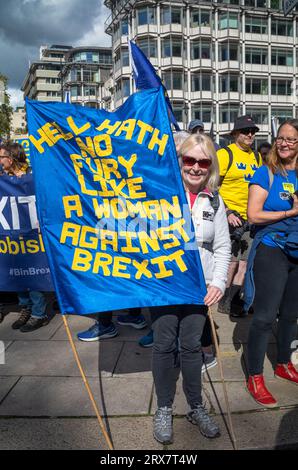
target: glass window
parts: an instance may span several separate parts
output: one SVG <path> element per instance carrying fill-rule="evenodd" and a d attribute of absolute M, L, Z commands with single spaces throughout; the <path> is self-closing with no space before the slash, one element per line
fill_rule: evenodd
<path fill-rule="evenodd" d="M 93 60 L 93 56 L 92 52 L 87 52 L 86 55 L 86 59 L 88 63 L 89 61 L 89 63 L 93 61 L 92 58 Z"/>
<path fill-rule="evenodd" d="M 277 117 L 279 122 L 279 126 L 281 124 L 288 119 L 293 117 L 293 112 L 292 108 L 276 108 L 272 107 L 271 113 L 273 117 Z"/>
<path fill-rule="evenodd" d="M 173 89 L 180 90 L 184 89 L 183 88 L 183 74 L 180 72 L 173 72 Z"/>
<path fill-rule="evenodd" d="M 201 59 L 210 59 L 211 57 L 211 42 L 209 41 L 203 41 L 197 40 L 199 41 L 195 41 L 191 42 L 191 58 L 192 60 Z"/>
<path fill-rule="evenodd" d="M 149 37 L 145 39 L 138 40 L 138 45 L 140 48 L 148 58 L 153 57 L 157 57 L 157 40 Z"/>
<path fill-rule="evenodd" d="M 138 10 L 137 16 L 138 20 L 138 24 L 139 26 L 149 24 L 154 24 L 156 23 L 155 18 L 155 9 L 151 7 L 148 6 Z"/>
<path fill-rule="evenodd" d="M 224 74 L 220 76 L 220 91 L 221 93 L 228 92 L 238 92 L 239 90 L 239 79 L 238 75 Z"/>
<path fill-rule="evenodd" d="M 174 71 L 170 71 L 168 72 L 164 72 L 162 76 L 164 85 L 167 90 L 172 90 L 174 89 L 179 90 L 183 90 L 183 74 L 182 72 Z"/>
<path fill-rule="evenodd" d="M 282 49 L 278 49 L 272 48 L 271 57 L 271 61 L 272 65 L 287 66 L 293 66 L 293 52 L 292 50 Z"/>
<path fill-rule="evenodd" d="M 177 121 L 179 122 L 183 122 L 183 104 L 173 104 L 173 109 L 174 115 Z"/>
<path fill-rule="evenodd" d="M 129 79 L 123 79 L 122 83 L 123 87 L 123 97 L 126 97 L 130 95 L 130 84 Z"/>
<path fill-rule="evenodd" d="M 268 108 L 253 108 L 247 107 L 246 110 L 246 114 L 251 116 L 253 120 L 256 124 L 265 125 L 269 124 L 268 123 Z"/>
<path fill-rule="evenodd" d="M 250 16 L 246 16 L 245 23 L 245 30 L 247 33 L 262 34 L 267 34 L 268 28 L 268 22 L 267 18 L 258 17 Z"/>
<path fill-rule="evenodd" d="M 162 57 L 182 57 L 182 49 L 183 43 L 181 39 L 176 39 L 172 38 L 170 39 L 164 39 L 162 43 Z"/>
<path fill-rule="evenodd" d="M 237 61 L 239 56 L 238 51 L 238 45 L 237 43 L 223 42 L 225 43 L 220 43 L 220 48 L 219 53 L 220 61 L 224 61 L 229 60 Z"/>
<path fill-rule="evenodd" d="M 203 102 L 201 103 L 192 105 L 191 114 L 191 119 L 199 119 L 203 121 L 204 123 L 211 122 L 211 117 L 213 114 L 212 103 L 209 103 Z"/>
<path fill-rule="evenodd" d="M 262 65 L 268 64 L 268 54 L 267 49 L 257 48 L 259 49 L 247 47 L 246 50 L 245 55 L 245 59 L 246 63 L 253 64 L 264 64 Z"/>
<path fill-rule="evenodd" d="M 246 93 L 249 94 L 259 94 L 264 95 L 268 94 L 268 80 L 266 79 L 260 79 L 246 77 Z"/>
<path fill-rule="evenodd" d="M 237 117 L 239 113 L 239 108 L 231 105 L 221 105 L 220 108 L 219 119 L 221 124 L 224 124 L 233 123 Z"/>
<path fill-rule="evenodd" d="M 291 37 L 293 36 L 293 23 L 286 21 L 282 19 L 272 19 L 272 24 L 271 29 L 272 35 L 288 36 Z"/>
<path fill-rule="evenodd" d="M 211 91 L 212 88 L 211 83 L 211 74 L 197 73 L 191 75 L 191 90 L 192 92 L 201 91 Z"/>
<path fill-rule="evenodd" d="M 121 21 L 121 34 L 124 35 L 128 35 L 128 19 L 126 18 Z"/>
<path fill-rule="evenodd" d="M 220 30 L 227 29 L 239 29 L 239 26 L 238 15 L 234 13 L 228 12 L 226 13 L 221 13 L 219 19 L 219 28 Z"/>
<path fill-rule="evenodd" d="M 163 7 L 162 10 L 161 19 L 161 23 L 164 24 L 178 24 L 182 25 L 183 23 L 183 11 L 181 8 L 169 7 Z"/>
<path fill-rule="evenodd" d="M 121 52 L 122 66 L 129 66 L 129 51 L 125 49 L 122 49 Z"/>
<path fill-rule="evenodd" d="M 292 81 L 290 80 L 272 79 L 271 86 L 271 94 L 273 95 L 277 95 L 290 96 L 292 93 Z"/>

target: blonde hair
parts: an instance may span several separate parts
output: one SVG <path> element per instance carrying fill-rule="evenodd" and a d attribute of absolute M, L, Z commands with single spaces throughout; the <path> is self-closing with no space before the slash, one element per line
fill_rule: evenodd
<path fill-rule="evenodd" d="M 200 145 L 202 151 L 205 155 L 211 159 L 211 165 L 209 169 L 208 177 L 206 181 L 206 187 L 209 191 L 213 192 L 218 190 L 219 182 L 219 168 L 218 161 L 215 148 L 212 141 L 208 135 L 201 133 L 203 134 L 192 134 L 185 140 L 180 149 L 179 153 L 179 157 L 186 155 L 189 150 L 198 145 Z M 179 158 L 181 166 L 181 158 Z"/>
<path fill-rule="evenodd" d="M 267 160 L 267 165 L 272 172 L 274 174 L 279 173 L 285 176 L 287 175 L 287 171 L 285 170 L 283 162 L 280 158 L 277 149 L 276 143 L 274 143 L 271 150 L 268 155 Z M 277 133 L 277 136 L 284 125 L 289 125 L 292 127 L 298 132 L 298 120 L 296 119 L 288 119 L 282 124 L 280 126 Z M 296 172 L 298 176 L 298 159 L 297 157 L 296 166 Z"/>

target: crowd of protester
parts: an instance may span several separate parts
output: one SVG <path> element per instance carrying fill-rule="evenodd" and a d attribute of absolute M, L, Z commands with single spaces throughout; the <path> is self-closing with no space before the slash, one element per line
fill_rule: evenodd
<path fill-rule="evenodd" d="M 298 291 L 298 121 L 290 118 L 280 126 L 274 144 L 264 143 L 254 151 L 254 138 L 259 129 L 250 116 L 240 116 L 235 121 L 231 136 L 234 142 L 220 149 L 206 133 L 203 122 L 197 119 L 189 123 L 188 130 L 173 133 L 183 183 L 194 226 L 196 240 L 207 288 L 204 305 L 188 305 L 150 308 L 150 331 L 138 341 L 142 347 L 152 347 L 152 369 L 157 398 L 157 410 L 154 417 L 153 434 L 159 442 L 166 444 L 173 442 L 172 415 L 177 380 L 181 370 L 185 396 L 190 408 L 187 417 L 206 437 L 213 438 L 220 435 L 219 427 L 203 406 L 201 393 L 201 371 L 216 365 L 207 308 L 217 304 L 218 312 L 240 319 L 252 313 L 248 339 L 248 361 L 249 375 L 246 387 L 253 399 L 264 407 L 275 407 L 277 400 L 266 387 L 263 374 L 263 366 L 272 324 L 277 320 L 277 361 L 274 373 L 277 378 L 298 385 L 298 373 L 291 361 L 291 345 L 297 336 Z M 44 293 L 36 291 L 17 292 L 21 310 L 18 319 L 10 326 L 25 333 L 44 326 L 48 323 Z M 21 145 L 11 142 L 2 142 L 0 146 L 1 173 L 21 178 L 30 171 Z M 95 341 L 115 337 L 118 333 L 111 311 L 96 315 L 96 319 L 90 328 L 77 334 L 80 341 Z M 128 314 L 118 314 L 117 324 L 142 329 L 148 325 L 140 309 L 131 309 Z M 233 311 L 233 303 L 237 297 L 242 308 Z M 4 318 L 4 308 L 0 303 L 0 323 Z"/>

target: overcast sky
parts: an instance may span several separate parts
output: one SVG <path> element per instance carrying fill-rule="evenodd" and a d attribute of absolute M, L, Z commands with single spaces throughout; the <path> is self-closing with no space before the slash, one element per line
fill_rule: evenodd
<path fill-rule="evenodd" d="M 57 44 L 75 46 L 85 45 L 92 46 L 110 46 L 110 37 L 104 33 L 104 22 L 110 12 L 103 4 L 103 0 L 0 0 L 0 72 L 8 77 L 8 90 L 11 97 L 11 103 L 14 107 L 23 104 L 23 94 L 20 89 L 29 67 L 29 61 L 39 60 L 39 49 L 41 45 L 48 45 Z"/>

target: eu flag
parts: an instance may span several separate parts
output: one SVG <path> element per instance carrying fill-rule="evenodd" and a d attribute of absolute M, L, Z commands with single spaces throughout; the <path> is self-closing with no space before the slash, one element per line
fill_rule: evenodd
<path fill-rule="evenodd" d="M 150 62 L 142 51 L 136 44 L 129 40 L 129 44 L 131 61 L 135 83 L 138 90 L 141 90 L 163 86 L 162 87 L 165 93 L 165 97 L 167 105 L 169 117 L 176 130 L 179 132 L 180 128 L 174 115 L 172 107 L 168 96 L 167 91 L 162 83 L 161 78 L 157 74 L 154 68 Z"/>

